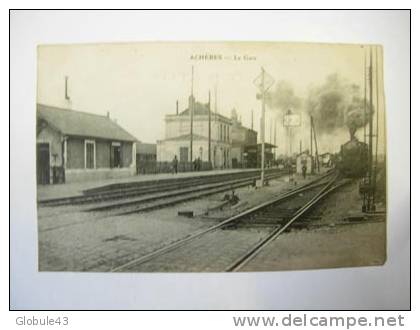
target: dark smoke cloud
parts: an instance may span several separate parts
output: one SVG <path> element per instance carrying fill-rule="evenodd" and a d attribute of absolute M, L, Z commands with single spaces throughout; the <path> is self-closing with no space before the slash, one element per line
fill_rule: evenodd
<path fill-rule="evenodd" d="M 369 116 L 364 114 L 364 101 L 361 96 L 361 91 L 359 86 L 354 84 L 349 83 L 336 74 L 327 77 L 325 83 L 319 86 L 311 88 L 305 106 L 307 111 L 314 119 L 318 134 L 331 134 L 334 130 L 341 129 L 347 129 L 351 139 L 355 137 L 356 131 L 367 124 Z M 370 113 L 367 107 L 366 112 Z"/>
<path fill-rule="evenodd" d="M 368 122 L 368 112 L 365 118 L 364 109 L 364 100 L 358 97 L 354 97 L 351 103 L 347 106 L 346 121 L 346 125 L 349 130 L 350 136 L 352 139 L 355 135 L 356 131 L 360 128 L 364 127 Z M 369 108 L 367 104 L 367 113 Z"/>
<path fill-rule="evenodd" d="M 270 110 L 274 112 L 279 116 L 284 112 L 285 112 L 289 109 L 295 110 L 301 108 L 302 101 L 299 97 L 295 95 L 292 85 L 285 81 L 279 81 L 276 85 L 274 89 L 268 93 L 267 98 L 267 104 Z"/>

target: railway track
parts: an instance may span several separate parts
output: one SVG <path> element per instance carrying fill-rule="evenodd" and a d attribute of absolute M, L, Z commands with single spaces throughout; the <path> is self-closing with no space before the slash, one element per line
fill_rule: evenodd
<path fill-rule="evenodd" d="M 163 192 L 167 193 L 188 188 L 199 187 L 205 185 L 216 185 L 220 183 L 224 184 L 240 182 L 240 180 L 256 180 L 259 176 L 260 171 L 249 171 L 245 172 L 240 172 L 231 174 L 227 173 L 218 175 L 202 176 L 186 178 L 177 178 L 161 180 L 155 180 L 140 182 L 132 182 L 113 184 L 101 187 L 85 190 L 82 195 L 59 198 L 55 198 L 37 201 L 40 206 L 52 206 L 75 205 L 92 204 L 105 202 L 113 200 L 129 199 L 146 195 L 151 195 L 158 194 Z M 286 173 L 284 170 L 276 169 L 267 170 L 267 175 L 273 177 L 277 177 Z"/>
<path fill-rule="evenodd" d="M 321 189 L 307 202 L 302 206 L 293 212 L 291 216 L 287 216 L 282 217 L 283 221 L 279 221 L 270 234 L 251 248 L 245 254 L 241 256 L 225 269 L 225 271 L 230 272 L 239 271 L 252 260 L 265 248 L 273 241 L 286 231 L 313 208 L 318 203 L 329 194 L 335 190 L 348 182 L 349 181 L 341 181 L 340 183 L 334 184 L 336 180 L 333 179 Z M 269 216 L 277 208 L 275 204 L 269 212 Z M 262 215 L 267 214 L 266 210 L 263 210 Z"/>
<path fill-rule="evenodd" d="M 167 245 L 153 252 L 112 268 L 110 272 L 139 271 L 160 271 L 163 265 L 165 270 L 178 271 L 177 264 L 184 259 L 186 254 L 194 253 L 187 259 L 200 265 L 212 256 L 219 256 L 213 260 L 218 263 L 217 268 L 221 271 L 238 271 L 251 260 L 265 247 L 282 233 L 293 223 L 305 214 L 324 197 L 346 182 L 337 183 L 336 174 L 331 172 L 305 185 L 284 193 L 273 199 L 223 221 L 206 229 L 193 233 L 189 236 Z M 258 240 L 250 245 L 248 240 L 240 240 L 237 229 L 249 224 L 265 227 L 263 231 L 258 231 Z M 224 247 L 229 245 L 238 250 L 235 258 L 227 258 L 224 254 Z M 189 269 L 201 271 L 209 268 L 205 266 Z M 203 250 L 204 256 L 193 252 Z M 238 244 L 232 244 L 237 240 Z M 217 238 L 222 239 L 219 243 Z"/>
<path fill-rule="evenodd" d="M 153 195 L 148 195 L 141 198 L 130 199 L 96 206 L 87 209 L 88 212 L 109 211 L 119 210 L 115 215 L 125 215 L 154 210 L 159 208 L 168 207 L 180 203 L 189 201 L 232 190 L 251 185 L 257 177 L 252 177 L 245 179 L 229 180 L 221 183 L 211 184 L 205 184 L 195 187 L 189 187 L 168 192 L 166 191 Z M 275 179 L 284 175 L 282 172 L 277 174 L 273 174 L 266 176 L 267 180 Z"/>
<path fill-rule="evenodd" d="M 121 201 L 105 202 L 101 200 L 86 208 L 77 210 L 80 212 L 89 214 L 88 218 L 83 220 L 79 220 L 64 221 L 64 223 L 56 223 L 55 219 L 58 216 L 54 213 L 49 216 L 44 218 L 51 218 L 50 224 L 41 229 L 42 232 L 55 230 L 75 225 L 82 224 L 87 221 L 93 221 L 115 216 L 121 216 L 143 212 L 147 212 L 158 209 L 175 205 L 179 203 L 190 201 L 216 194 L 232 190 L 249 185 L 260 176 L 253 176 L 243 179 L 243 178 L 225 181 L 221 183 L 205 184 L 191 187 L 181 188 L 177 190 L 164 191 L 154 194 L 145 194 L 145 196 L 133 198 L 128 198 Z M 275 179 L 284 175 L 284 171 L 272 171 L 266 176 L 267 180 Z M 68 213 L 74 212 L 74 209 L 58 209 L 61 215 Z"/>

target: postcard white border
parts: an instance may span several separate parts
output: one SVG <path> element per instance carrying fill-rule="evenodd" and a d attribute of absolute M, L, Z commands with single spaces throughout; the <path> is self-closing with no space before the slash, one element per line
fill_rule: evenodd
<path fill-rule="evenodd" d="M 409 229 L 410 211 L 410 151 L 409 147 L 410 117 L 410 19 L 408 11 L 361 11 L 339 12 L 326 11 L 274 12 L 133 12 L 21 11 L 11 13 L 11 26 L 10 133 L 11 137 L 10 164 L 11 304 L 11 309 L 330 309 L 409 309 L 410 243 Z M 385 75 L 385 89 L 388 131 L 389 209 L 388 236 L 388 260 L 385 266 L 286 272 L 223 274 L 115 274 L 93 273 L 37 273 L 37 252 L 35 160 L 36 45 L 48 43 L 122 42 L 145 40 L 207 40 L 282 41 L 346 43 L 374 43 L 384 45 Z"/>

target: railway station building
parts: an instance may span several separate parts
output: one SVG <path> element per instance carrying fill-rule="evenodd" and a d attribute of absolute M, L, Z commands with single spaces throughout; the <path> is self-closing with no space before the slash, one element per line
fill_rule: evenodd
<path fill-rule="evenodd" d="M 231 148 L 232 152 L 232 168 L 246 168 L 251 167 L 251 164 L 246 154 L 247 145 L 248 146 L 257 144 L 257 132 L 252 129 L 246 127 L 242 125 L 241 121 L 238 117 L 236 110 L 232 109 L 231 113 L 232 129 L 232 144 Z"/>
<path fill-rule="evenodd" d="M 49 106 L 37 103 L 37 130 L 36 134 L 37 178 L 37 184 L 47 184 L 127 177 L 136 174 L 136 138 L 129 133 L 107 115 L 103 116 L 89 113 Z"/>
<path fill-rule="evenodd" d="M 221 168 L 232 168 L 232 150 L 231 146 L 232 138 L 232 120 L 216 112 L 210 111 L 208 104 L 197 102 L 193 97 L 189 97 L 189 107 L 182 112 L 178 112 L 178 106 L 175 114 L 169 114 L 165 116 L 165 139 L 157 141 L 157 161 L 170 163 L 176 155 L 181 170 L 196 159 L 200 159 L 202 165 L 202 169 Z M 191 127 L 190 109 L 193 109 L 193 141 L 192 160 L 190 155 Z M 209 128 L 209 120 L 210 122 L 210 131 Z"/>

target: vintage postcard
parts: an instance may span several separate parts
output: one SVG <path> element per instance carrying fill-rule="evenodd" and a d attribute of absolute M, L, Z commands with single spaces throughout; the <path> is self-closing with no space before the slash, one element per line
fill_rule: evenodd
<path fill-rule="evenodd" d="M 249 272 L 382 265 L 386 259 L 386 146 L 383 57 L 382 47 L 378 45 L 289 43 L 273 42 L 142 42 L 136 43 L 61 45 L 42 45 L 38 47 L 38 69 L 36 119 L 36 149 L 39 271 L 104 272 Z"/>

